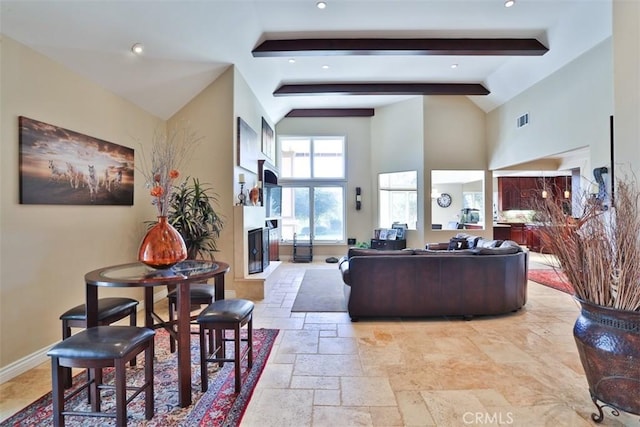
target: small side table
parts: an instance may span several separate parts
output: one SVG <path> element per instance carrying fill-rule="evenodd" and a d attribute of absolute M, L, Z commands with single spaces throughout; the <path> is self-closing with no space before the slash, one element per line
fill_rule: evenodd
<path fill-rule="evenodd" d="M 371 239 L 370 246 L 372 249 L 385 250 L 400 250 L 406 248 L 406 239 L 398 240 L 387 240 Z"/>

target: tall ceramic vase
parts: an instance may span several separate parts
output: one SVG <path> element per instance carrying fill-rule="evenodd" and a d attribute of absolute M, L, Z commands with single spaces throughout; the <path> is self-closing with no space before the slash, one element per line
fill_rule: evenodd
<path fill-rule="evenodd" d="M 158 222 L 147 233 L 141 243 L 138 253 L 138 260 L 143 263 L 153 268 L 160 269 L 164 269 L 169 268 L 187 258 L 187 250 L 183 239 L 179 232 L 170 224 L 166 216 L 158 216 Z"/>
<path fill-rule="evenodd" d="M 592 414 L 592 419 L 598 423 L 604 419 L 603 408 L 609 407 L 613 415 L 619 415 L 619 410 L 640 416 L 640 311 L 624 311 L 595 305 L 577 298 L 581 306 L 581 313 L 575 323 L 573 332 L 582 364 L 586 375 L 591 397 L 598 410 L 598 414 Z"/>

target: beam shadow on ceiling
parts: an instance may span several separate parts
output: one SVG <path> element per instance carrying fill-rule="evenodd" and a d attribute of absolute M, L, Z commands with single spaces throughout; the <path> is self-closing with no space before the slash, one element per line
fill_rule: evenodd
<path fill-rule="evenodd" d="M 293 109 L 284 117 L 361 117 L 373 117 L 376 111 L 372 108 L 326 108 L 324 109 Z"/>
<path fill-rule="evenodd" d="M 396 39 L 368 38 L 356 38 L 352 39 L 297 39 L 267 40 L 263 42 L 252 51 L 254 57 L 320 56 L 355 55 L 448 55 L 493 56 L 541 56 L 548 52 L 548 48 L 536 39 L 496 38 L 430 38 L 412 39 L 400 38 Z"/>
<path fill-rule="evenodd" d="M 284 84 L 274 91 L 273 96 L 320 95 L 438 95 L 487 95 L 491 92 L 481 84 L 453 83 L 346 83 L 342 84 L 326 83 L 321 84 Z"/>

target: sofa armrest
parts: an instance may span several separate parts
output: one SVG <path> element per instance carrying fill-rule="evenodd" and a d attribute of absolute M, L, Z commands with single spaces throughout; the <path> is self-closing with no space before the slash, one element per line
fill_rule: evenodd
<path fill-rule="evenodd" d="M 341 258 L 339 263 L 339 267 L 338 267 L 342 275 L 343 282 L 348 285 L 350 285 L 349 263 L 349 259 L 346 257 L 342 257 L 344 258 Z"/>

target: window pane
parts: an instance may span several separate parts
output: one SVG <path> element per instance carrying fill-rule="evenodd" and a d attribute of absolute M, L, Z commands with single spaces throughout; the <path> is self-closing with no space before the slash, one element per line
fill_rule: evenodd
<path fill-rule="evenodd" d="M 310 234 L 310 207 L 309 203 L 310 197 L 310 193 L 309 188 L 303 187 L 283 187 L 282 192 L 282 239 L 292 241 L 294 233 L 297 233 L 298 237 L 308 239 Z"/>
<path fill-rule="evenodd" d="M 417 171 L 406 171 L 402 172 L 385 173 L 379 175 L 379 226 L 383 228 L 389 228 L 395 222 L 407 224 L 409 229 L 417 229 Z"/>
<path fill-rule="evenodd" d="M 311 175 L 311 142 L 309 139 L 291 138 L 282 138 L 281 143 L 282 156 L 281 173 L 283 178 L 309 178 Z"/>
<path fill-rule="evenodd" d="M 344 145 L 342 137 L 341 139 L 315 139 L 313 146 L 314 150 L 313 159 L 313 174 L 315 178 L 344 178 L 345 174 L 344 169 Z"/>
<path fill-rule="evenodd" d="M 344 221 L 345 195 L 345 137 L 283 137 L 279 138 L 281 151 L 281 183 L 283 190 L 282 239 L 291 243 L 295 232 L 300 239 L 309 239 L 310 235 L 318 243 L 336 243 L 345 241 Z"/>
<path fill-rule="evenodd" d="M 323 240 L 328 241 L 340 241 L 344 239 L 343 224 L 343 187 L 316 187 L 314 190 L 314 239 L 319 241 Z"/>
<path fill-rule="evenodd" d="M 417 171 L 407 171 L 405 172 L 399 172 L 379 174 L 380 189 L 410 189 L 417 190 Z"/>

